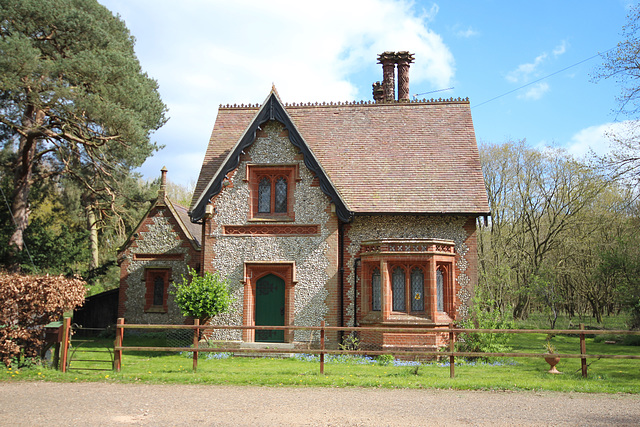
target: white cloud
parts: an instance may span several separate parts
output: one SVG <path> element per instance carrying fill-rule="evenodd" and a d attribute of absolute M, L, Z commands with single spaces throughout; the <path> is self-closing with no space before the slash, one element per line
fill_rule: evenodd
<path fill-rule="evenodd" d="M 246 0 L 183 0 L 177 7 L 175 2 L 166 0 L 99 0 L 115 13 L 120 13 L 137 41 L 136 52 L 145 71 L 158 81 L 163 99 L 169 106 L 171 119 L 154 137 L 167 147 L 160 155 L 189 152 L 203 156 L 219 103 L 262 103 L 274 82 L 284 102 L 335 101 L 371 99 L 371 83 L 382 78 L 381 66 L 377 64 L 377 54 L 386 51 L 408 50 L 415 54 L 416 61 L 411 67 L 411 86 L 422 83 L 437 88 L 450 87 L 455 72 L 453 55 L 439 34 L 430 29 L 427 24 L 437 16 L 438 8 L 435 4 L 428 9 L 420 9 L 411 0 L 327 0 L 321 3 L 287 0 L 258 1 Z M 189 165 L 193 177 L 199 173 L 199 166 Z M 361 81 L 363 76 L 373 76 L 370 81 Z M 158 174 L 155 168 L 148 174 L 154 177 Z"/>
<path fill-rule="evenodd" d="M 479 32 L 475 30 L 471 27 L 466 28 L 468 29 L 462 30 L 457 30 L 456 33 L 457 36 L 463 38 L 469 38 L 474 37 L 479 35 Z"/>
<path fill-rule="evenodd" d="M 567 151 L 576 157 L 582 157 L 592 152 L 598 155 L 603 155 L 608 153 L 611 149 L 611 141 L 607 135 L 614 134 L 625 134 L 629 129 L 627 122 L 618 122 L 614 123 L 608 123 L 592 126 L 581 130 L 574 134 L 566 145 Z"/>
<path fill-rule="evenodd" d="M 568 44 L 564 39 L 559 45 L 554 48 L 553 52 L 552 52 L 555 57 L 559 56 L 565 53 L 567 49 L 568 45 Z"/>
<path fill-rule="evenodd" d="M 509 82 L 516 83 L 525 83 L 530 80 L 531 76 L 535 74 L 540 66 L 548 57 L 547 53 L 543 53 L 536 57 L 532 63 L 527 63 L 519 65 L 516 69 L 508 73 L 506 77 Z"/>
<path fill-rule="evenodd" d="M 532 100 L 537 100 L 541 98 L 544 94 L 550 90 L 550 85 L 545 82 L 535 84 L 528 88 L 526 92 L 519 97 L 522 98 Z"/>

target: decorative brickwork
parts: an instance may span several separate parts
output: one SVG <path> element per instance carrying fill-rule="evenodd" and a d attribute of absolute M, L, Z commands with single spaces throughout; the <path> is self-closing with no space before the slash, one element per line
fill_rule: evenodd
<path fill-rule="evenodd" d="M 472 231 L 471 224 L 475 233 L 475 223 L 473 218 L 461 216 L 410 216 L 358 216 L 349 227 L 347 234 L 349 243 L 346 248 L 348 255 L 345 259 L 345 266 L 351 266 L 355 258 L 362 255 L 361 249 L 365 247 L 367 251 L 378 250 L 384 247 L 390 252 L 402 252 L 390 249 L 401 249 L 408 253 L 418 251 L 423 247 L 436 251 L 441 250 L 443 254 L 450 254 L 452 245 L 436 244 L 412 243 L 411 239 L 441 239 L 453 241 L 455 245 L 456 285 L 457 291 L 454 302 L 458 316 L 465 317 L 468 311 L 468 306 L 471 293 L 470 288 L 475 284 L 476 276 L 473 283 L 467 273 L 470 264 L 466 258 L 469 252 L 468 244 L 472 244 L 475 251 L 475 234 L 467 234 Z M 344 310 L 349 316 L 348 325 L 353 325 L 353 302 L 355 297 L 352 285 L 354 278 L 354 271 L 349 271 L 347 279 L 349 304 Z M 380 241 L 384 239 L 389 240 L 384 245 L 377 243 L 366 244 L 372 241 Z M 363 284 L 361 279 L 358 285 L 361 294 Z M 404 244 L 393 241 L 406 240 Z"/>
<path fill-rule="evenodd" d="M 260 225 L 223 225 L 223 234 L 228 235 L 251 235 L 255 236 L 260 235 L 270 236 L 281 235 L 287 235 L 291 236 L 300 235 L 314 235 L 319 233 L 320 225 L 307 225 L 271 224 L 262 224 Z"/>

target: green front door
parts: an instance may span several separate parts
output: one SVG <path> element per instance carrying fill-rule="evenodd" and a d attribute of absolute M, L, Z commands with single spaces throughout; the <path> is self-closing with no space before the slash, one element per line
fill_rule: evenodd
<path fill-rule="evenodd" d="M 284 326 L 285 308 L 285 285 L 284 280 L 273 274 L 269 274 L 257 280 L 256 287 L 255 310 L 255 326 Z M 284 330 L 256 330 L 255 335 L 255 341 L 264 342 L 284 342 Z"/>

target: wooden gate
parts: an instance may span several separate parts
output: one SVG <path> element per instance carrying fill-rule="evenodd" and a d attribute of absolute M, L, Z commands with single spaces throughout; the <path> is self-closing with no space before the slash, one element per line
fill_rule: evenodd
<path fill-rule="evenodd" d="M 109 330 L 115 330 L 111 328 L 85 328 L 75 324 L 71 326 L 71 331 L 68 349 L 68 357 L 66 357 L 66 365 L 62 371 L 72 370 L 79 371 L 93 370 L 102 371 L 110 371 L 114 369 L 114 358 L 112 349 L 113 343 L 113 338 L 107 337 Z"/>

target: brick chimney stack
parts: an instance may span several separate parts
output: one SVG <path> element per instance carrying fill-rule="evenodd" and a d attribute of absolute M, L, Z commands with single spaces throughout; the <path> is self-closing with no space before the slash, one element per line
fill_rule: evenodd
<path fill-rule="evenodd" d="M 382 84 L 378 81 L 373 84 L 373 98 L 375 103 L 380 103 L 384 102 L 384 90 Z"/>
<path fill-rule="evenodd" d="M 414 54 L 412 54 L 407 51 L 401 51 L 396 54 L 396 61 L 398 68 L 398 101 L 410 101 L 409 82 L 409 70 L 410 64 L 414 62 Z"/>
<path fill-rule="evenodd" d="M 395 68 L 396 56 L 395 52 L 386 51 L 378 56 L 378 63 L 383 65 L 383 82 L 382 84 L 384 93 L 383 102 L 395 102 Z"/>
<path fill-rule="evenodd" d="M 383 65 L 383 81 L 381 85 L 377 81 L 373 86 L 373 96 L 376 103 L 382 102 L 387 103 L 395 102 L 395 68 L 397 63 L 398 69 L 398 100 L 406 102 L 410 100 L 409 83 L 409 70 L 410 64 L 414 62 L 414 55 L 406 51 L 394 52 L 386 51 L 378 56 L 378 63 Z"/>

